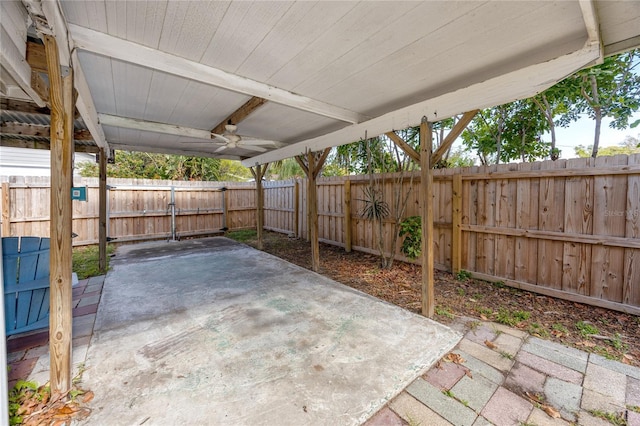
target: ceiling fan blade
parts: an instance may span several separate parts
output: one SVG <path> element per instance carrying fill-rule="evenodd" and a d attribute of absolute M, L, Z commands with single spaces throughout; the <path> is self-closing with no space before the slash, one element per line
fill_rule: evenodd
<path fill-rule="evenodd" d="M 229 143 L 230 141 L 230 139 L 226 137 L 227 136 L 221 134 L 211 133 L 212 137 L 213 140 L 217 139 L 222 141 L 225 143 Z"/>
<path fill-rule="evenodd" d="M 254 146 L 243 144 L 245 143 L 241 143 L 236 146 L 239 148 L 251 151 L 260 152 L 265 152 L 268 150 L 266 149 L 258 146 Z"/>
<path fill-rule="evenodd" d="M 255 146 L 258 145 L 268 145 L 276 147 L 278 147 L 282 146 L 282 143 L 278 141 L 261 139 L 250 137 L 242 136 L 242 144 Z"/>

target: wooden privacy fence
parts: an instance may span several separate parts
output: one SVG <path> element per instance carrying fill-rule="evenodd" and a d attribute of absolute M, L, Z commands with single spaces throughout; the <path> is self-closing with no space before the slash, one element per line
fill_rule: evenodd
<path fill-rule="evenodd" d="M 110 179 L 107 199 L 108 237 L 120 242 L 126 242 L 168 238 L 175 238 L 210 234 L 220 232 L 225 228 L 237 229 L 255 227 L 255 184 L 249 183 L 160 181 L 139 179 Z M 2 179 L 2 236 L 49 236 L 49 178 L 13 177 Z M 87 186 L 88 202 L 73 201 L 73 232 L 77 234 L 73 241 L 74 246 L 98 244 L 98 178 L 75 178 L 74 186 Z"/>
<path fill-rule="evenodd" d="M 496 281 L 535 292 L 624 311 L 640 314 L 640 154 L 620 156 L 552 161 L 454 169 L 434 170 L 434 259 L 437 267 L 448 270 L 462 269 L 473 272 L 476 277 Z M 322 242 L 377 254 L 375 224 L 362 217 L 364 190 L 370 183 L 367 175 L 318 179 L 319 236 Z M 269 182 L 265 184 L 265 227 L 279 232 L 289 232 L 307 238 L 306 183 L 301 182 Z M 420 175 L 409 176 L 387 175 L 375 177 L 375 186 L 381 189 L 385 201 L 393 207 L 396 194 L 409 194 L 404 217 L 420 215 L 419 195 Z M 392 219 L 384 222 L 384 239 L 387 252 L 392 249 Z M 402 242 L 397 240 L 396 253 Z"/>
<path fill-rule="evenodd" d="M 640 159 L 638 155 L 514 164 L 434 171 L 434 259 L 437 267 L 446 270 L 466 270 L 483 279 L 503 281 L 507 284 L 539 293 L 629 312 L 640 314 Z M 109 191 L 109 237 L 124 241 L 171 237 L 171 189 L 173 185 L 176 211 L 176 231 L 179 236 L 207 235 L 224 228 L 235 229 L 255 227 L 255 183 L 180 182 L 108 179 L 115 188 Z M 322 242 L 376 254 L 377 240 L 374 223 L 362 217 L 364 191 L 370 181 L 367 175 L 318 179 L 319 236 Z M 12 178 L 2 184 L 2 235 L 48 236 L 49 180 Z M 264 223 L 266 229 L 308 238 L 306 180 L 264 182 Z M 75 245 L 96 244 L 98 230 L 97 179 L 76 179 L 75 185 L 89 187 L 89 203 L 74 201 L 73 230 L 80 235 L 74 241 Z M 388 205 L 394 206 L 394 196 L 408 194 L 405 217 L 420 215 L 419 192 L 421 175 L 417 172 L 413 175 L 378 175 L 373 178 Z M 386 219 L 383 228 L 386 251 L 392 250 L 392 219 Z M 400 239 L 394 249 L 399 253 Z M 409 261 L 398 254 L 397 259 Z"/>

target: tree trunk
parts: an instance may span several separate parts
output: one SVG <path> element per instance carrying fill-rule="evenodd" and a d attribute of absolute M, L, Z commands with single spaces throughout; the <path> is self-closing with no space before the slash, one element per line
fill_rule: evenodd
<path fill-rule="evenodd" d="M 594 141 L 592 153 L 592 157 L 596 158 L 598 152 L 601 127 L 602 115 L 602 109 L 600 103 L 598 91 L 598 86 L 597 81 L 595 75 L 590 75 L 590 81 L 593 99 L 593 107 L 595 115 L 595 126 Z"/>
<path fill-rule="evenodd" d="M 541 96 L 544 103 L 543 113 L 549 124 L 549 129 L 551 137 L 551 143 L 550 158 L 555 162 L 559 157 L 559 153 L 556 147 L 556 139 L 555 124 L 553 120 L 553 114 L 549 103 L 547 98 L 544 92 Z"/>

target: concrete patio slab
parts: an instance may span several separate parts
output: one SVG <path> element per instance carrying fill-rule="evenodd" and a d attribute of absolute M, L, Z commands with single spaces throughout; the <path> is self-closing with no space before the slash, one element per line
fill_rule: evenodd
<path fill-rule="evenodd" d="M 86 424 L 134 424 L 157 425 L 183 424 L 356 425 L 368 419 L 455 345 L 462 336 L 444 326 L 354 290 L 277 258 L 224 238 L 219 237 L 174 243 L 158 242 L 125 247 L 117 253 L 105 282 L 83 378 L 83 387 L 94 390 L 93 411 Z"/>

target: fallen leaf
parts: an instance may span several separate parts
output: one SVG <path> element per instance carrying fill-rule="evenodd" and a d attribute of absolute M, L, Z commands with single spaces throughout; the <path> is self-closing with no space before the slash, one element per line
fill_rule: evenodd
<path fill-rule="evenodd" d="M 91 401 L 94 397 L 94 395 L 93 391 L 89 391 L 85 393 L 82 399 L 83 404 L 84 403 L 87 403 Z"/>
<path fill-rule="evenodd" d="M 623 354 L 623 358 L 628 360 L 632 360 L 635 358 L 632 355 L 628 354 L 624 353 L 626 354 Z"/>
<path fill-rule="evenodd" d="M 579 344 L 585 347 L 592 348 L 596 346 L 596 344 L 592 342 L 588 341 L 581 341 L 583 342 L 579 342 Z"/>
<path fill-rule="evenodd" d="M 449 353 L 442 359 L 447 362 L 452 362 L 457 364 L 461 364 L 465 362 L 461 355 L 454 353 Z"/>
<path fill-rule="evenodd" d="M 473 379 L 473 376 L 470 370 L 466 370 L 465 372 L 466 376 L 467 376 L 471 379 Z"/>
<path fill-rule="evenodd" d="M 486 340 L 485 339 L 484 344 L 491 349 L 496 349 L 498 346 L 492 342 L 488 340 Z"/>
<path fill-rule="evenodd" d="M 69 415 L 74 413 L 78 409 L 74 406 L 70 405 L 65 405 L 58 410 L 57 414 L 60 415 Z"/>
<path fill-rule="evenodd" d="M 488 318 L 484 315 L 480 315 L 480 318 L 484 321 L 488 321 Z"/>
<path fill-rule="evenodd" d="M 631 363 L 628 359 L 623 357 L 621 361 L 621 362 L 625 364 L 630 365 Z"/>
<path fill-rule="evenodd" d="M 548 415 L 553 418 L 560 418 L 561 416 L 559 412 L 555 409 L 552 407 L 547 405 L 543 405 L 542 408 L 545 412 Z"/>

